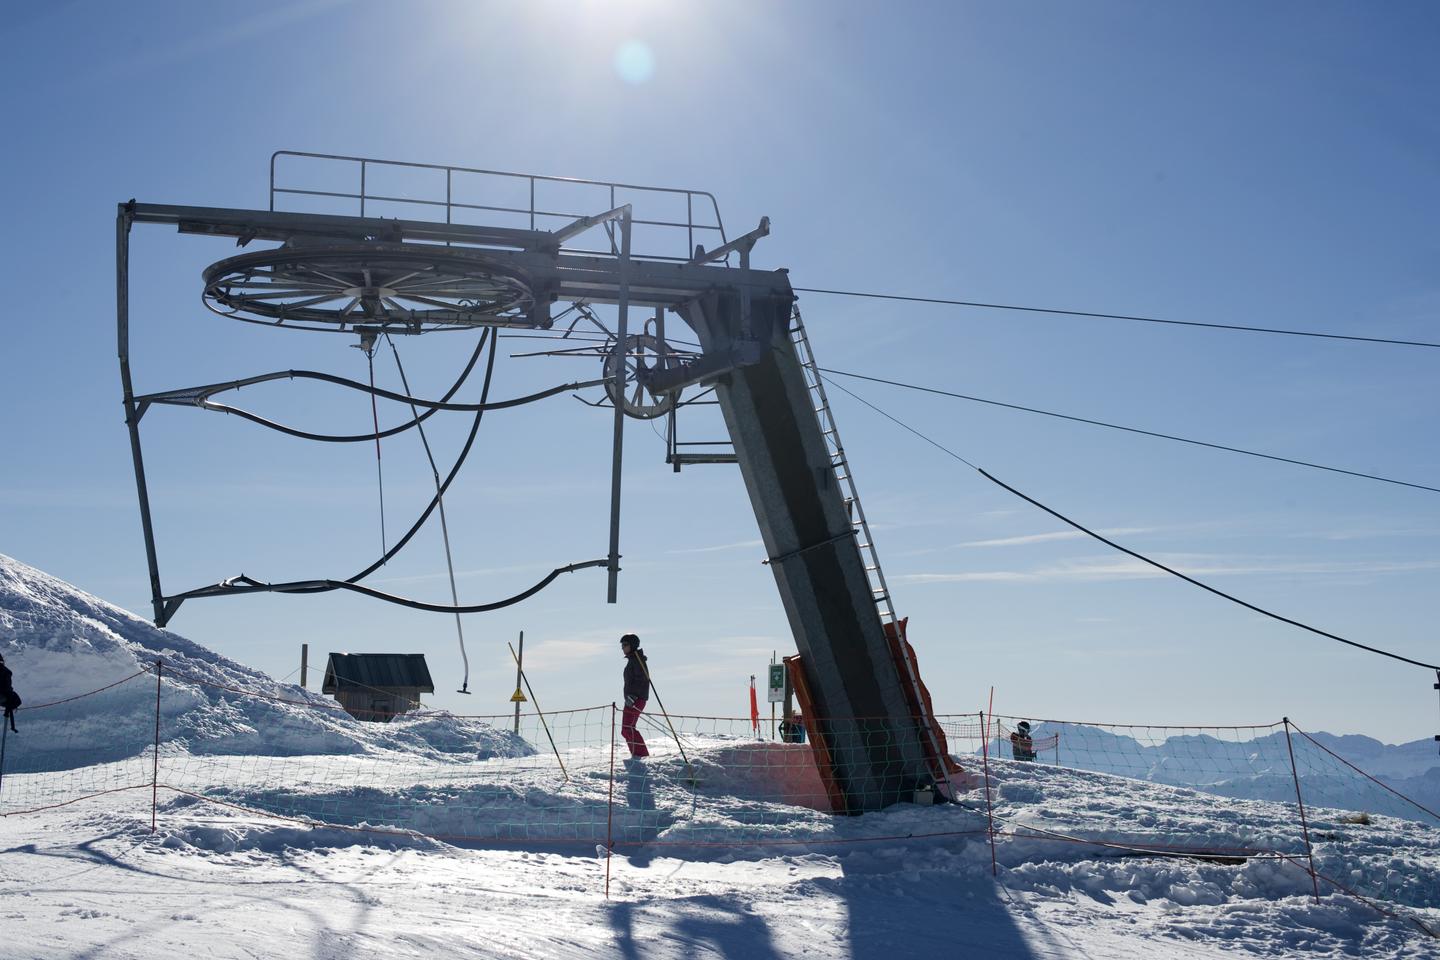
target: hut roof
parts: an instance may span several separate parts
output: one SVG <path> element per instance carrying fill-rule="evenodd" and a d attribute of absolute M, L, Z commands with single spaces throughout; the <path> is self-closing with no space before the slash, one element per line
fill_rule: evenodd
<path fill-rule="evenodd" d="M 345 689 L 361 689 L 414 688 L 423 693 L 434 693 L 434 685 L 423 654 L 352 654 L 331 652 L 328 658 L 322 689 L 324 694 L 332 694 Z"/>

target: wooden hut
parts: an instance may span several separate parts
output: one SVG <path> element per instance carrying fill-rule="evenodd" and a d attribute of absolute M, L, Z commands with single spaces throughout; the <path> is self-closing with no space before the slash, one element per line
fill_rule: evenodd
<path fill-rule="evenodd" d="M 333 696 L 348 713 L 361 721 L 388 722 L 396 716 L 419 708 L 421 693 L 434 693 L 434 685 L 423 654 L 352 654 L 331 652 L 328 657 L 322 688 L 324 694 Z"/>

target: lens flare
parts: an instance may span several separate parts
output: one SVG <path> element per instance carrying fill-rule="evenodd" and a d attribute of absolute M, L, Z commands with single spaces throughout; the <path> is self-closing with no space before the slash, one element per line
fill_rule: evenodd
<path fill-rule="evenodd" d="M 633 85 L 645 84 L 654 74 L 655 63 L 653 51 L 646 43 L 636 40 L 630 40 L 621 45 L 617 50 L 614 59 L 615 70 L 622 80 Z"/>

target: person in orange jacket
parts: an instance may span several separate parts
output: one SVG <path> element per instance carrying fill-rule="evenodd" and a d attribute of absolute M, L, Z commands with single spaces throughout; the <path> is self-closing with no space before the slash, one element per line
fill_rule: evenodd
<path fill-rule="evenodd" d="M 1010 735 L 1013 757 L 1016 761 L 1035 761 L 1037 757 L 1031 733 L 1031 728 L 1028 721 L 1021 721 L 1017 726 L 1017 730 Z"/>

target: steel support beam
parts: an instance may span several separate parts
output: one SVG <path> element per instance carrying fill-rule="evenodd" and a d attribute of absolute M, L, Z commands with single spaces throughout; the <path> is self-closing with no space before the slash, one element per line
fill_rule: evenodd
<path fill-rule="evenodd" d="M 117 348 L 122 384 L 125 418 L 129 436 L 147 558 L 153 609 L 157 626 L 164 626 L 169 616 L 161 587 L 156 546 L 138 425 L 145 408 L 136 404 L 130 367 L 129 348 L 129 238 L 135 203 L 120 204 L 117 211 L 116 232 L 116 276 Z"/>
<path fill-rule="evenodd" d="M 915 790 L 933 783 L 922 722 L 911 716 L 903 677 L 890 651 L 882 623 L 796 351 L 787 333 L 793 295 L 757 294 L 751 298 L 751 331 L 744 330 L 744 306 L 738 291 L 729 290 L 695 301 L 680 312 L 699 336 L 706 353 L 723 354 L 752 333 L 764 349 L 757 363 L 735 368 L 717 381 L 716 391 L 797 646 L 847 811 L 857 813 L 913 799 Z"/>
<path fill-rule="evenodd" d="M 623 450 L 625 380 L 625 359 L 628 330 L 630 256 L 631 249 L 632 217 L 630 205 L 620 208 L 621 249 L 618 264 L 618 306 L 617 339 L 614 351 L 615 356 L 614 413 L 611 490 L 611 505 L 607 602 L 612 604 L 617 602 L 620 552 L 619 547 Z"/>
<path fill-rule="evenodd" d="M 538 286 L 562 299 L 611 304 L 619 304 L 619 256 L 561 252 L 552 232 L 415 221 L 219 208 L 135 203 L 131 222 L 174 226 L 182 232 L 233 238 L 243 244 L 256 239 L 281 243 L 296 238 L 324 238 L 358 242 L 379 239 L 391 242 L 449 243 L 483 248 L 486 257 L 520 269 L 536 280 Z M 785 271 L 758 271 L 708 264 L 630 258 L 628 273 L 628 304 L 642 308 L 673 307 L 718 288 L 751 289 L 757 296 L 791 289 Z"/>

